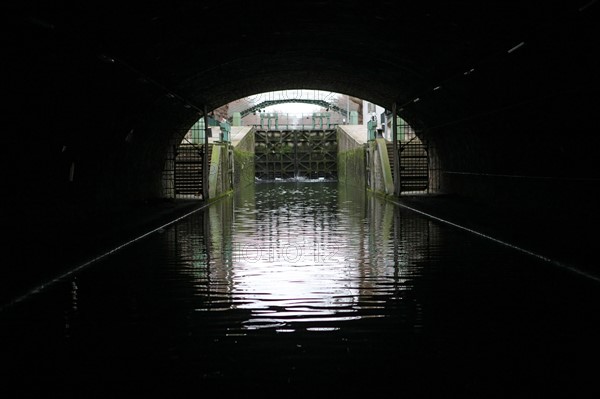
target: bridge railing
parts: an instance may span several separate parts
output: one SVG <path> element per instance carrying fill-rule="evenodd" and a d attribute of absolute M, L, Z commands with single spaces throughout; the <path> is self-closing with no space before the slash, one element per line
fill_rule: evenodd
<path fill-rule="evenodd" d="M 315 112 L 306 114 L 288 113 L 259 113 L 252 124 L 256 129 L 267 130 L 321 130 L 334 129 L 337 125 L 346 123 L 341 116 L 327 112 Z"/>

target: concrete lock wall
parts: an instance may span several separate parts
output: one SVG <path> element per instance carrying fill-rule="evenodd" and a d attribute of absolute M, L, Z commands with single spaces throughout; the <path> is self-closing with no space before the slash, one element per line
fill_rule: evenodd
<path fill-rule="evenodd" d="M 229 193 L 233 190 L 233 151 L 231 147 L 228 143 L 214 143 L 212 149 L 212 155 L 209 176 L 209 200 L 213 200 Z"/>
<path fill-rule="evenodd" d="M 365 144 L 347 131 L 348 126 L 337 126 L 337 136 L 338 150 L 337 157 L 338 181 L 362 190 L 366 190 L 366 171 Z"/>
<path fill-rule="evenodd" d="M 233 167 L 233 179 L 234 189 L 240 189 L 254 183 L 255 179 L 255 163 L 254 159 L 255 155 L 255 131 L 254 127 L 244 126 L 240 127 L 232 126 L 232 136 L 233 156 L 234 160 Z"/>
<path fill-rule="evenodd" d="M 367 142 L 367 128 L 362 125 L 341 125 L 337 129 L 338 152 L 337 156 L 339 181 L 362 190 L 368 190 L 376 194 L 385 195 L 394 195 L 394 184 L 385 139 L 381 138 Z"/>
<path fill-rule="evenodd" d="M 387 151 L 385 139 L 379 138 L 368 143 L 367 152 L 368 150 L 368 170 L 367 172 L 369 177 L 368 182 L 368 189 L 376 194 L 387 195 L 394 195 L 394 188 L 391 171 L 390 163 Z"/>

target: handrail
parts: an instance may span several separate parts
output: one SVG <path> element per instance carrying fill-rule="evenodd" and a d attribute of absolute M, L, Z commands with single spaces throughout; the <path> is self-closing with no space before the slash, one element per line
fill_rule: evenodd
<path fill-rule="evenodd" d="M 184 137 L 182 141 L 186 141 L 189 145 L 190 144 L 196 148 L 197 150 L 202 152 L 203 150 L 203 145 L 201 146 L 189 140 L 188 138 Z"/>
<path fill-rule="evenodd" d="M 277 129 L 267 127 L 257 124 L 249 125 L 258 130 L 270 131 L 275 130 L 273 131 L 296 130 L 310 130 L 308 131 L 317 130 L 331 130 L 335 129 L 340 123 L 331 123 L 326 127 L 317 127 L 313 128 L 311 124 L 279 124 Z M 293 127 L 299 127 L 297 126 L 303 127 L 300 129 L 296 129 Z"/>
<path fill-rule="evenodd" d="M 401 150 L 409 144 L 414 140 L 418 138 L 418 136 L 414 135 L 416 136 L 413 136 L 410 140 L 403 144 L 402 143 L 399 149 Z"/>

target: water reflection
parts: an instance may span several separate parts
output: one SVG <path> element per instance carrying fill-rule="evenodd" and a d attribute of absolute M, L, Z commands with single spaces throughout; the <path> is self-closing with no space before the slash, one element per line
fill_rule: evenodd
<path fill-rule="evenodd" d="M 336 395 L 355 392 L 357 382 L 373 396 L 379 387 L 411 397 L 510 397 L 528 387 L 528 393 L 572 391 L 584 383 L 596 389 L 596 378 L 586 366 L 600 355 L 597 286 L 586 285 L 574 277 L 504 247 L 400 209 L 380 199 L 334 183 L 298 182 L 254 185 L 120 251 L 76 275 L 0 313 L 1 387 L 23 391 L 39 387 L 58 396 L 89 397 L 90 386 L 102 397 L 114 397 L 115 392 L 140 397 L 140 392 L 156 394 L 156 386 L 166 387 L 169 397 L 198 396 L 213 388 L 247 394 L 249 389 L 289 392 L 288 388 L 332 386 Z M 40 392 L 22 397 L 42 397 Z M 177 388 L 187 393 L 176 396 Z"/>
<path fill-rule="evenodd" d="M 410 289 L 412 276 L 419 271 L 418 260 L 426 253 L 433 240 L 437 239 L 436 228 L 423 218 L 407 218 L 406 224 L 396 207 L 377 198 L 333 182 L 258 183 L 252 190 L 243 191 L 213 204 L 204 215 L 170 230 L 167 237 L 172 254 L 178 261 L 179 273 L 193 279 L 194 295 L 200 299 L 196 311 L 242 310 L 247 318 L 238 325 L 230 325 L 228 330 L 245 330 L 273 328 L 280 332 L 292 332 L 297 328 L 309 328 L 320 332 L 340 329 L 340 322 L 351 320 L 387 316 L 386 303 L 392 300 L 401 300 L 401 292 Z"/>

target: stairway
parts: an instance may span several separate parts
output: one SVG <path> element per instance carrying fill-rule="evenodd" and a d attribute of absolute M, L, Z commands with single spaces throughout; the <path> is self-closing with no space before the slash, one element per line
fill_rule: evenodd
<path fill-rule="evenodd" d="M 201 197 L 203 190 L 202 180 L 203 156 L 203 145 L 195 145 L 187 143 L 183 143 L 178 147 L 175 162 L 175 194 L 183 196 L 194 196 Z M 212 144 L 208 144 L 208 152 L 209 166 L 211 161 L 212 149 Z"/>
<path fill-rule="evenodd" d="M 420 191 L 427 190 L 429 185 L 429 171 L 427 147 L 419 139 L 414 139 L 409 142 L 402 143 L 398 143 L 400 154 L 399 162 L 400 178 L 400 192 L 415 191 Z M 393 143 L 389 142 L 387 145 L 388 155 L 390 162 L 390 166 L 393 180 L 396 171 L 394 169 L 394 159 L 395 155 L 393 149 Z"/>

